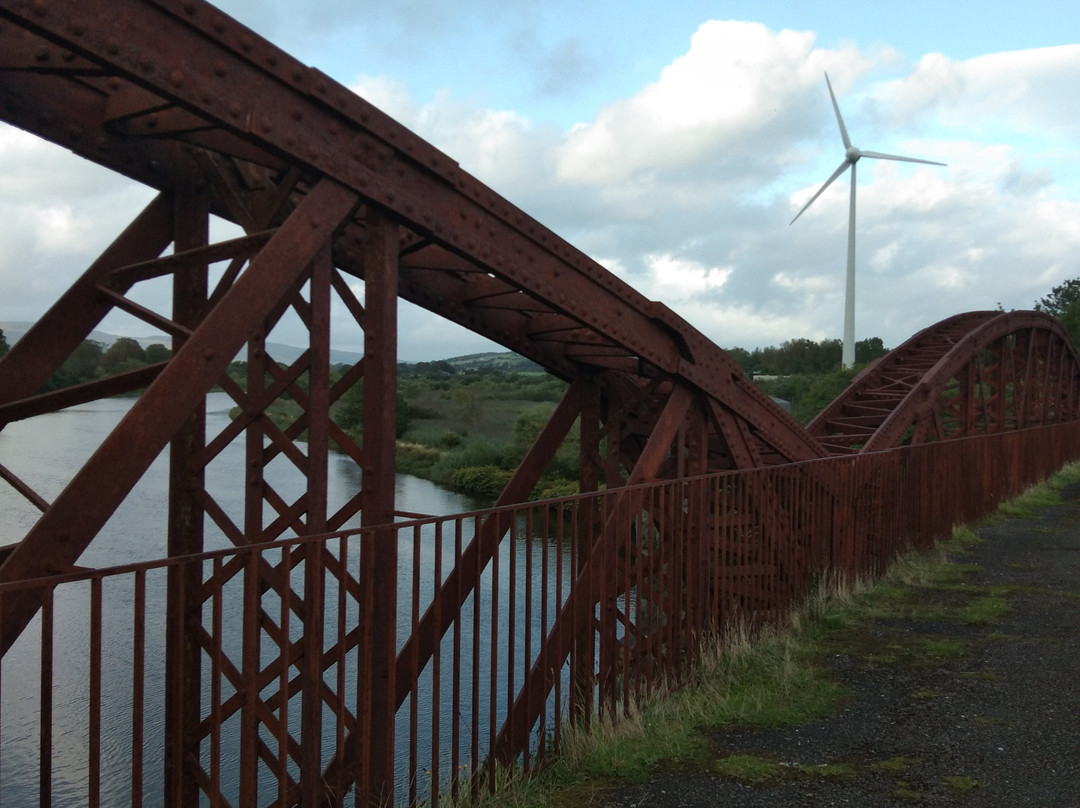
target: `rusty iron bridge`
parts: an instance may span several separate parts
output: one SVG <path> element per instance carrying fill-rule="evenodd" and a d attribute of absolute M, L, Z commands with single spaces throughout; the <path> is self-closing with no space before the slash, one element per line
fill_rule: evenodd
<path fill-rule="evenodd" d="M 643 296 L 464 171 L 449 157 L 314 68 L 306 67 L 202 0 L 0 0 L 0 118 L 158 191 L 158 195 L 0 361 L 0 425 L 146 388 L 51 501 L 2 464 L 0 478 L 41 512 L 30 527 L 0 548 L 0 688 L 25 669 L 37 678 L 35 747 L 16 754 L 34 768 L 34 791 L 17 799 L 59 805 L 58 762 L 79 772 L 78 802 L 90 804 L 250 806 L 436 804 L 497 784 L 499 766 L 542 767 L 572 725 L 626 711 L 661 687 L 677 686 L 701 650 L 735 620 L 757 624 L 780 619 L 822 575 L 874 575 L 901 549 L 925 545 L 1080 455 L 1080 377 L 1075 349 L 1057 321 L 1035 312 L 961 314 L 923 331 L 871 366 L 806 429 L 757 390 L 728 356 L 671 310 Z M 400 513 L 394 490 L 397 300 L 407 300 L 530 358 L 570 386 L 491 510 L 445 518 Z M 172 337 L 168 360 L 53 393 L 42 386 L 107 314 L 127 312 Z M 79 560 L 156 458 L 168 460 L 167 527 L 153 562 L 87 569 Z M 580 495 L 540 504 L 525 501 L 572 429 L 580 436 Z M 296 361 L 274 361 L 265 342 L 283 317 L 303 324 L 310 338 Z M 331 407 L 360 379 L 364 385 L 362 441 L 352 440 L 330 417 Z M 364 358 L 331 383 L 331 326 L 363 334 Z M 327 493 L 330 452 L 343 453 L 363 471 L 362 484 L 341 504 Z M 239 411 L 226 428 L 208 433 L 205 398 L 223 388 Z M 206 471 L 230 445 L 244 454 L 242 473 L 224 484 Z M 172 285 L 167 311 L 137 301 L 142 284 Z M 283 396 L 299 405 L 303 414 L 283 428 L 265 414 Z M 55 629 L 61 610 L 81 621 L 76 643 Z M 225 370 L 237 358 L 247 361 L 247 385 L 231 382 Z M 211 216 L 235 224 L 234 236 L 211 239 Z M 68 664 L 82 671 L 75 694 L 61 686 Z M 57 709 L 75 700 L 77 721 L 61 724 Z M 222 503 L 225 490 L 244 501 L 239 512 Z M 0 742 L 13 729 L 0 710 Z M 282 467 L 299 486 L 281 486 Z M 4 742 L 0 763 L 17 752 Z"/>

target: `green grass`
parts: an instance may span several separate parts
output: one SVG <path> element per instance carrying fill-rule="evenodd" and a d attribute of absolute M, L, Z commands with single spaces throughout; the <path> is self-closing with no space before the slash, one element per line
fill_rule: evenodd
<path fill-rule="evenodd" d="M 759 783 L 779 778 L 783 774 L 780 765 L 774 762 L 754 755 L 736 754 L 717 760 L 714 765 L 714 770 L 717 774 L 746 782 L 754 782 Z"/>
<path fill-rule="evenodd" d="M 1073 463 L 1056 472 L 1046 481 L 1031 487 L 1021 495 L 1000 505 L 996 514 L 990 517 L 987 521 L 994 521 L 1005 518 L 1032 518 L 1039 508 L 1055 505 L 1061 502 L 1060 491 L 1067 487 L 1080 481 L 1080 463 Z"/>
<path fill-rule="evenodd" d="M 942 779 L 945 784 L 955 791 L 965 793 L 972 790 L 980 785 L 976 779 L 969 776 L 945 776 Z"/>
<path fill-rule="evenodd" d="M 921 759 L 902 756 L 880 761 L 874 764 L 874 768 L 891 773 L 902 773 L 908 770 L 913 766 L 922 763 Z"/>

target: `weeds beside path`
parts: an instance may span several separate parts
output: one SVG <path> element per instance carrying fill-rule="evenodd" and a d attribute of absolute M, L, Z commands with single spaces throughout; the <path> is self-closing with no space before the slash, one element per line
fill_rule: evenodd
<path fill-rule="evenodd" d="M 660 766 L 641 784 L 591 791 L 588 802 L 615 808 L 726 806 L 784 808 L 788 806 L 1029 806 L 1073 808 L 1080 803 L 1080 487 L 1075 482 L 1061 492 L 1061 503 L 975 526 L 970 542 L 951 543 L 946 556 L 910 574 L 898 569 L 854 615 L 844 606 L 823 613 L 818 658 L 849 693 L 834 714 L 796 726 L 773 729 L 726 727 L 707 732 L 707 750 L 688 767 Z"/>

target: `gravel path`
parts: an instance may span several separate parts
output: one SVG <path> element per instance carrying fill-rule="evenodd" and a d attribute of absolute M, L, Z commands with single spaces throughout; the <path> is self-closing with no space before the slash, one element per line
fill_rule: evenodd
<path fill-rule="evenodd" d="M 834 654 L 827 662 L 854 693 L 838 715 L 796 728 L 777 730 L 727 730 L 714 734 L 717 760 L 735 754 L 754 755 L 789 766 L 792 774 L 755 785 L 707 773 L 659 774 L 643 784 L 609 794 L 608 808 L 725 806 L 783 808 L 799 806 L 926 806 L 1080 808 L 1080 485 L 1063 491 L 1064 504 L 1040 510 L 1034 519 L 1011 519 L 975 530 L 983 541 L 957 560 L 983 568 L 964 579 L 967 584 L 987 586 L 1012 585 L 1011 611 L 987 625 L 935 624 L 904 620 L 875 623 L 868 639 L 883 648 L 902 640 L 909 648 L 941 638 L 964 650 L 952 658 L 934 659 L 904 653 L 884 662 L 866 655 Z"/>

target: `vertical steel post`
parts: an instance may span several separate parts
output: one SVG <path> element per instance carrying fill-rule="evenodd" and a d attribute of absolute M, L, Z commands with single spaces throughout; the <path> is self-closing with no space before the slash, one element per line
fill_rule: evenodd
<path fill-rule="evenodd" d="M 167 610 L 165 756 L 166 806 L 173 808 L 195 804 L 198 798 L 195 775 L 190 762 L 199 760 L 200 678 L 201 660 L 197 633 L 201 624 L 201 609 L 198 596 L 200 570 L 196 565 L 170 566 L 167 584 L 171 608 Z M 205 445 L 205 407 L 194 408 L 170 442 L 169 455 L 170 470 L 167 544 L 170 557 L 202 552 L 204 516 L 197 497 L 205 485 L 201 454 Z M 204 246 L 209 242 L 208 201 L 205 193 L 188 186 L 174 195 L 174 252 L 179 253 Z M 174 273 L 173 279 L 173 320 L 193 330 L 203 316 L 208 292 L 208 269 L 205 262 Z M 187 337 L 176 336 L 173 342 L 173 355 L 182 347 Z"/>
<path fill-rule="evenodd" d="M 329 241 L 313 259 L 310 286 L 311 307 L 309 387 L 308 406 L 307 532 L 324 533 L 327 525 L 327 499 L 329 424 L 329 361 L 331 285 L 332 265 Z M 316 808 L 323 794 L 322 771 L 322 660 L 324 641 L 325 546 L 319 541 L 304 546 L 304 594 L 305 608 L 302 716 L 301 721 L 301 803 L 304 808 Z"/>
<path fill-rule="evenodd" d="M 361 552 L 361 578 L 364 596 L 363 621 L 367 622 L 367 647 L 363 656 L 369 669 L 363 719 L 367 725 L 367 768 L 362 797 L 369 805 L 390 806 L 393 802 L 397 578 L 397 542 L 393 522 L 395 503 L 396 395 L 398 260 L 398 229 L 394 222 L 377 210 L 368 207 L 364 247 L 365 309 L 363 427 L 363 468 L 361 521 L 363 528 L 385 527 L 364 533 Z"/>

